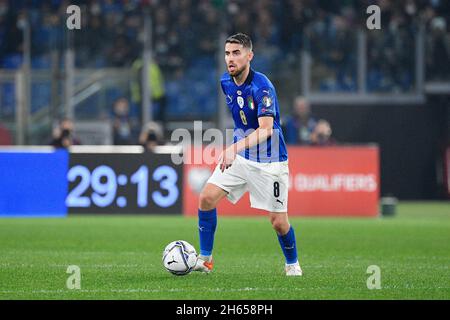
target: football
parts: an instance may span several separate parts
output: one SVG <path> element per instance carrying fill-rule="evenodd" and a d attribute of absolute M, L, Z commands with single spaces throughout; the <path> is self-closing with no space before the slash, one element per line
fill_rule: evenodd
<path fill-rule="evenodd" d="M 166 270 L 175 275 L 186 275 L 190 273 L 195 265 L 197 260 L 197 253 L 195 249 L 191 244 L 186 241 L 182 240 L 178 240 L 170 243 L 166 246 L 163 252 L 162 262 Z"/>

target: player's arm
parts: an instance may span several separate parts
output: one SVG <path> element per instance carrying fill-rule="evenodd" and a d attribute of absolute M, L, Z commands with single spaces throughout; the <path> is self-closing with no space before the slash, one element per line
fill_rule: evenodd
<path fill-rule="evenodd" d="M 272 135 L 273 131 L 273 122 L 274 120 L 272 116 L 263 116 L 258 118 L 259 127 L 253 132 L 244 139 L 242 139 L 235 143 L 235 147 L 234 147 L 236 154 L 244 150 L 252 147 L 265 141 Z M 229 146 L 232 147 L 234 146 Z"/>
<path fill-rule="evenodd" d="M 222 172 L 227 168 L 230 167 L 236 156 L 239 152 L 257 145 L 267 140 L 272 135 L 273 131 L 273 124 L 274 118 L 271 116 L 259 116 L 258 121 L 259 127 L 254 131 L 246 137 L 233 144 L 227 148 L 224 152 L 220 161 L 220 168 Z"/>
<path fill-rule="evenodd" d="M 266 86 L 259 89 L 255 94 L 255 101 L 258 108 L 258 112 L 257 114 L 259 127 L 244 139 L 240 140 L 226 149 L 220 160 L 222 173 L 226 168 L 230 167 L 236 156 L 236 154 L 246 149 L 254 146 L 267 140 L 272 135 L 275 113 L 275 106 L 274 102 L 276 98 L 274 90 L 271 86 Z"/>

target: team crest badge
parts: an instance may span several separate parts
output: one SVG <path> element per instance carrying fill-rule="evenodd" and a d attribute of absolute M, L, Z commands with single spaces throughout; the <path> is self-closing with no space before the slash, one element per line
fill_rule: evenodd
<path fill-rule="evenodd" d="M 251 110 L 254 110 L 255 106 L 254 107 L 254 102 L 252 96 L 248 96 L 247 100 L 248 106 Z"/>
<path fill-rule="evenodd" d="M 265 96 L 262 100 L 263 104 L 266 108 L 270 107 L 272 105 L 272 101 L 270 97 L 269 96 Z"/>
<path fill-rule="evenodd" d="M 238 104 L 240 108 L 243 108 L 244 104 L 244 99 L 240 96 L 238 96 L 237 99 Z"/>

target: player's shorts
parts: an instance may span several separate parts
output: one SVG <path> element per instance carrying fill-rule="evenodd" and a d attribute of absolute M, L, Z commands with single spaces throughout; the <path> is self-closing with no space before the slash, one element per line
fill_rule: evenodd
<path fill-rule="evenodd" d="M 222 173 L 220 169 L 220 164 L 216 166 L 215 170 L 207 182 L 216 185 L 228 193 L 227 199 L 234 204 L 249 190 L 250 200 L 251 207 L 264 210 L 271 212 L 287 212 L 289 174 L 288 161 L 267 163 L 261 163 L 248 160 L 241 156 L 237 155 L 231 166 Z"/>

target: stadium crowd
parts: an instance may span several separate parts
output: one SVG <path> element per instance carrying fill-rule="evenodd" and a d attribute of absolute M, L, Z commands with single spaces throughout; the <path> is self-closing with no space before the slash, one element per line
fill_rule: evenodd
<path fill-rule="evenodd" d="M 62 54 L 67 46 L 66 9 L 71 3 L 81 7 L 81 29 L 74 32 L 73 43 L 77 68 L 102 68 L 106 67 L 133 68 L 142 64 L 141 58 L 144 34 L 144 17 L 147 12 L 152 21 L 153 63 L 161 74 L 157 78 L 159 82 L 164 82 L 154 103 L 164 109 L 164 115 L 156 120 L 166 119 L 167 113 L 178 116 L 190 115 L 197 118 L 214 114 L 216 102 L 211 92 L 217 90 L 217 54 L 220 44 L 220 34 L 247 33 L 252 37 L 256 54 L 252 65 L 258 70 L 275 75 L 281 68 L 296 70 L 300 50 L 307 49 L 314 59 L 313 76 L 319 79 L 317 89 L 321 91 L 356 91 L 356 29 L 366 27 L 366 8 L 373 3 L 381 8 L 382 30 L 368 33 L 368 61 L 367 84 L 368 91 L 388 91 L 397 92 L 410 91 L 414 84 L 414 38 L 421 23 L 428 29 L 426 41 L 426 75 L 434 79 L 450 79 L 450 64 L 441 62 L 450 60 L 450 2 L 445 0 L 263 0 L 255 1 L 233 0 L 63 0 L 0 0 L 0 69 L 17 69 L 23 61 L 24 38 L 22 29 L 27 16 L 31 26 L 31 60 L 33 69 L 51 68 L 51 50 Z M 114 101 L 125 95 L 130 98 L 131 111 L 140 105 L 138 88 L 135 84 L 131 92 L 116 94 Z M 8 99 L 6 92 L 0 99 Z M 111 102 L 111 116 L 115 114 Z M 6 104 L 1 100 L 0 108 Z"/>
<path fill-rule="evenodd" d="M 408 0 L 396 1 L 376 0 L 345 1 L 329 0 L 267 0 L 253 1 L 231 0 L 227 1 L 213 0 L 89 0 L 81 1 L 53 0 L 49 1 L 27 0 L 0 0 L 0 59 L 2 68 L 17 67 L 23 48 L 23 37 L 20 29 L 24 16 L 28 13 L 32 28 L 32 53 L 35 67 L 45 66 L 48 52 L 53 48 L 64 48 L 66 9 L 69 4 L 78 4 L 82 9 L 82 29 L 75 33 L 75 46 L 77 53 L 77 63 L 78 67 L 131 66 L 141 53 L 142 45 L 144 12 L 147 8 L 153 22 L 153 45 L 156 58 L 165 74 L 185 69 L 201 57 L 211 58 L 216 53 L 220 31 L 227 33 L 244 32 L 252 36 L 257 53 L 270 60 L 297 54 L 301 48 L 306 47 L 325 64 L 342 66 L 347 69 L 354 59 L 352 40 L 356 26 L 365 26 L 367 16 L 366 9 L 370 4 L 380 5 L 382 16 L 383 37 L 371 39 L 373 50 L 369 50 L 377 61 L 408 61 L 409 52 L 402 46 L 408 43 L 407 38 L 417 31 L 417 23 L 424 22 L 432 32 L 428 46 L 432 53 L 428 63 L 434 62 L 431 56 L 449 54 L 449 43 L 450 3 L 442 0 Z M 390 66 L 377 65 L 380 70 L 388 70 Z M 324 50 L 328 46 L 334 50 Z"/>

